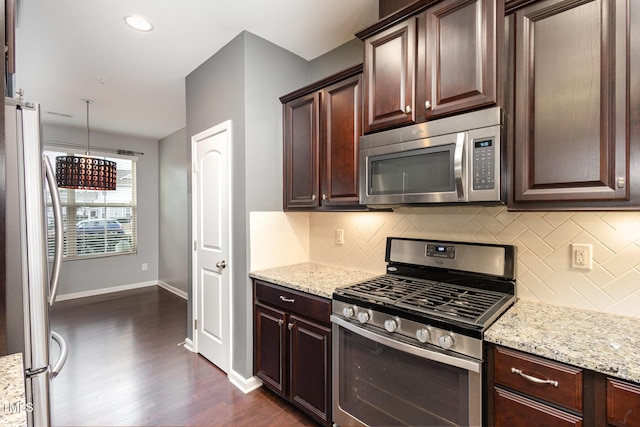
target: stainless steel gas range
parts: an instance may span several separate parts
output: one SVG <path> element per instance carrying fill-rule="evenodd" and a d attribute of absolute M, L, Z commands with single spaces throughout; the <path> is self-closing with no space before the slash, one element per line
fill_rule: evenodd
<path fill-rule="evenodd" d="M 332 300 L 333 364 L 333 421 L 336 426 L 364 425 L 477 426 L 482 425 L 483 332 L 515 302 L 515 246 L 400 238 L 388 238 L 386 250 L 387 274 L 336 290 Z"/>

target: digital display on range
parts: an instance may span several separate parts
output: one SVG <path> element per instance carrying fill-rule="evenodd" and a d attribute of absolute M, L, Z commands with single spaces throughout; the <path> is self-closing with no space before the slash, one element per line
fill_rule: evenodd
<path fill-rule="evenodd" d="M 455 259 L 455 246 L 441 245 L 427 244 L 426 249 L 426 256 L 429 257 L 441 258 L 450 259 Z"/>

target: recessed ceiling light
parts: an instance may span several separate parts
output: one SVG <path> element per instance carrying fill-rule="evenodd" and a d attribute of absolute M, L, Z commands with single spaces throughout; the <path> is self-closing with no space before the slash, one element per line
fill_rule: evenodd
<path fill-rule="evenodd" d="M 132 28 L 139 31 L 148 32 L 152 31 L 154 28 L 152 24 L 145 18 L 141 16 L 137 15 L 128 15 L 123 18 L 126 24 Z"/>

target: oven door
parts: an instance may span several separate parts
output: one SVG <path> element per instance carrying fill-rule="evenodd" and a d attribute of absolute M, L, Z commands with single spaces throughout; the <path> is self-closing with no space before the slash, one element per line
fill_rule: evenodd
<path fill-rule="evenodd" d="M 481 388 L 482 362 L 462 356 L 453 356 L 393 339 L 360 325 L 355 325 L 335 316 L 331 316 L 333 328 L 333 422 L 337 426 L 375 425 L 394 426 L 402 425 L 427 426 L 480 426 L 482 422 Z"/>

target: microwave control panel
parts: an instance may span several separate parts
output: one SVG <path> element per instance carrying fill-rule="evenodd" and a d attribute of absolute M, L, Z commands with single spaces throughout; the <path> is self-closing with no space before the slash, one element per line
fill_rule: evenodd
<path fill-rule="evenodd" d="M 474 141 L 473 148 L 473 190 L 490 190 L 495 188 L 495 148 L 494 141 L 491 137 L 490 139 L 479 139 Z"/>

